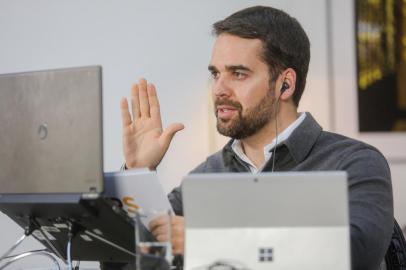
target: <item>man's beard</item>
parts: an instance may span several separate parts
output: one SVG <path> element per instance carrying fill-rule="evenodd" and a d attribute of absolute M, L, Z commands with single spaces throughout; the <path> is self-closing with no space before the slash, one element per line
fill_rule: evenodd
<path fill-rule="evenodd" d="M 243 116 L 243 111 L 242 105 L 238 102 L 229 100 L 221 99 L 217 99 L 215 102 L 215 113 L 217 120 L 217 129 L 219 133 L 225 136 L 230 137 L 234 139 L 243 139 L 248 137 L 254 134 L 261 129 L 273 118 L 274 110 L 275 99 L 274 95 L 275 91 L 272 87 L 267 93 L 265 97 L 255 106 L 247 109 Z M 225 120 L 219 119 L 218 116 L 217 105 L 228 105 L 234 107 L 238 113 L 236 118 Z"/>

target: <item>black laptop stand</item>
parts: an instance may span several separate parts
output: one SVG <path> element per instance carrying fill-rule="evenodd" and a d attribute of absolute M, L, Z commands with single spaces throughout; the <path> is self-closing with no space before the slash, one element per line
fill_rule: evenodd
<path fill-rule="evenodd" d="M 126 263 L 142 265 L 141 269 L 169 269 L 167 262 L 162 258 L 154 256 L 139 256 L 136 251 L 134 227 L 134 222 L 115 201 L 97 196 L 85 199 L 78 195 L 64 194 L 26 194 L 22 195 L 16 194 L 0 195 L 0 210 L 12 219 L 20 226 L 25 229 L 25 235 L 32 235 L 38 240 L 51 252 L 65 262 L 78 261 L 92 261 Z M 152 235 L 141 224 L 138 228 L 143 239 L 153 239 Z"/>

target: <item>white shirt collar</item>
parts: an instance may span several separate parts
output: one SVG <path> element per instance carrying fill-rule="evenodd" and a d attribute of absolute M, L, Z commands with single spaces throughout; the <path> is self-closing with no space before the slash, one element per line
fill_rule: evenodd
<path fill-rule="evenodd" d="M 266 163 L 268 162 L 272 155 L 272 150 L 276 144 L 280 144 L 288 138 L 298 126 L 302 123 L 306 116 L 306 112 L 302 112 L 296 120 L 280 133 L 278 135 L 270 144 L 265 145 L 264 150 L 264 158 L 265 156 L 264 164 L 258 169 L 249 158 L 245 154 L 242 147 L 240 140 L 235 139 L 231 146 L 236 155 L 242 160 L 248 164 L 250 169 L 252 173 L 257 173 L 261 171 Z"/>

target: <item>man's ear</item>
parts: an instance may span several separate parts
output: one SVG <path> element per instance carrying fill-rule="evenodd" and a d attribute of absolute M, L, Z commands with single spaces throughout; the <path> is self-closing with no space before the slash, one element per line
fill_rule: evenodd
<path fill-rule="evenodd" d="M 279 99 L 285 101 L 291 98 L 295 90 L 296 78 L 296 74 L 295 70 L 291 68 L 286 68 L 288 69 L 284 70 L 280 76 L 282 79 L 281 86 L 279 92 Z"/>

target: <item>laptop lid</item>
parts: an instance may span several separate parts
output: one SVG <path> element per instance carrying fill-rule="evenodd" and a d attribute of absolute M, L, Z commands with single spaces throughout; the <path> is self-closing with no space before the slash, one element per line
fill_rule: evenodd
<path fill-rule="evenodd" d="M 279 173 L 248 174 L 243 173 L 227 174 L 193 174 L 186 176 L 182 184 L 183 204 L 186 224 L 185 249 L 185 269 L 213 269 L 217 266 L 233 267 L 237 269 L 349 269 L 350 265 L 347 184 L 345 172 L 287 172 Z"/>
<path fill-rule="evenodd" d="M 97 66 L 52 70 L 0 75 L 0 125 L 3 129 L 0 133 L 0 185 L 2 194 L 49 193 L 76 193 L 99 192 L 103 191 L 102 130 L 102 96 L 101 67 Z"/>
<path fill-rule="evenodd" d="M 157 216 L 174 212 L 168 198 L 160 182 L 156 171 L 151 171 L 145 168 L 142 169 L 133 169 L 117 172 L 109 172 L 104 174 L 104 183 L 105 189 L 104 196 L 110 198 L 120 201 L 129 216 L 135 218 L 137 213 L 140 214 L 140 218 L 144 225 L 148 227 L 149 222 Z"/>

